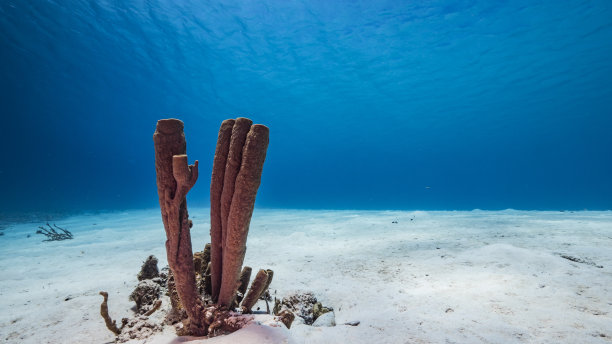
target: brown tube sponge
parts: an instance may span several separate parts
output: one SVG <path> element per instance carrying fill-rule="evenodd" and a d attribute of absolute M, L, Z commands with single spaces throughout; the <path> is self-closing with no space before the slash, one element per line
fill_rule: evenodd
<path fill-rule="evenodd" d="M 222 122 L 219 132 L 213 163 L 210 192 L 211 230 L 210 229 L 211 237 L 211 295 L 214 301 L 217 299 L 221 283 L 222 263 L 222 244 L 223 246 L 222 236 L 221 199 L 227 158 L 230 146 L 230 141 L 235 120 L 229 119 Z"/>
<path fill-rule="evenodd" d="M 221 198 L 221 210 L 222 232 L 222 250 L 225 250 L 227 233 L 227 226 L 228 218 L 235 189 L 236 178 L 240 170 L 243 157 L 243 152 L 248 133 L 251 127 L 252 122 L 249 118 L 236 118 L 232 131 L 228 155 L 226 163 L 223 184 L 223 190 Z"/>
<path fill-rule="evenodd" d="M 155 147 L 155 163 L 157 175 L 157 186 L 162 218 L 167 238 L 166 245 L 167 259 L 175 280 L 178 295 L 190 321 L 188 332 L 194 335 L 205 335 L 208 327 L 204 325 L 203 305 L 197 291 L 190 234 L 191 222 L 188 215 L 185 197 L 198 178 L 198 163 L 187 165 L 186 146 L 183 130 L 183 122 L 176 119 L 167 119 L 158 121 L 156 130 L 153 136 Z"/>
<path fill-rule="evenodd" d="M 234 309 L 236 307 L 240 304 L 247 290 L 250 278 L 252 272 L 252 268 L 248 266 L 244 266 L 241 272 L 239 280 L 239 284 L 235 298 L 230 309 Z"/>
<path fill-rule="evenodd" d="M 257 274 L 250 287 L 248 292 L 245 296 L 242 302 L 241 309 L 243 313 L 250 313 L 252 308 L 255 304 L 265 289 L 268 279 L 268 275 L 266 270 L 260 269 Z"/>
<path fill-rule="evenodd" d="M 236 180 L 227 222 L 227 232 L 223 252 L 223 267 L 221 287 L 218 300 L 219 305 L 229 307 L 236 292 L 239 277 L 246 250 L 246 242 L 257 191 L 260 184 L 262 171 L 269 139 L 269 129 L 265 126 L 256 124 L 251 126 L 245 142 L 240 168 Z"/>
<path fill-rule="evenodd" d="M 212 293 L 212 291 L 211 284 L 212 284 L 211 279 L 211 266 L 212 266 L 211 262 L 209 262 L 205 271 L 204 278 L 204 283 L 203 281 L 204 287 L 204 292 L 209 295 L 213 294 Z"/>
<path fill-rule="evenodd" d="M 248 287 L 248 285 L 252 271 L 252 268 L 248 266 L 244 266 L 240 275 L 239 279 L 240 283 L 238 288 L 238 292 L 244 296 Z M 241 299 L 243 298 L 242 296 Z M 238 303 L 240 302 L 239 300 Z"/>
<path fill-rule="evenodd" d="M 260 297 L 261 298 L 265 292 L 269 287 L 273 279 L 274 271 L 270 269 L 266 269 L 267 275 L 268 273 L 268 278 L 265 286 Z"/>

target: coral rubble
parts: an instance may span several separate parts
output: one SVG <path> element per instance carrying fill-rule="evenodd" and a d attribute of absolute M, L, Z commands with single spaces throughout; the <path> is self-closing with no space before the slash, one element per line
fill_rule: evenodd
<path fill-rule="evenodd" d="M 307 291 L 305 292 L 295 292 L 290 294 L 285 297 L 275 305 L 275 314 L 279 315 L 286 310 L 290 311 L 300 318 L 307 325 L 311 325 L 320 317 L 324 314 L 331 312 L 333 312 L 333 308 L 329 307 L 324 307 L 317 299 L 312 292 Z M 327 321 L 331 324 L 331 318 Z"/>
<path fill-rule="evenodd" d="M 155 303 L 159 298 L 161 294 L 161 289 L 160 285 L 151 279 L 147 279 L 139 282 L 137 286 L 134 290 L 129 297 L 130 301 L 134 301 L 136 305 L 137 312 L 142 314 L 146 313 L 153 307 Z"/>
<path fill-rule="evenodd" d="M 137 276 L 138 280 L 140 281 L 154 278 L 159 277 L 159 271 L 157 265 L 158 261 L 156 257 L 152 255 L 151 254 L 143 264 L 140 271 Z"/>

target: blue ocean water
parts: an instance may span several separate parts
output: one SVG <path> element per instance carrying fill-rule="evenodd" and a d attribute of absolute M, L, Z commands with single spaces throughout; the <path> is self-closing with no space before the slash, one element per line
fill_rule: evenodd
<path fill-rule="evenodd" d="M 188 197 L 191 205 L 208 205 L 209 179 L 218 128 L 222 120 L 243 115 L 270 127 L 271 139 L 257 202 L 259 207 L 365 209 L 612 209 L 612 1 L 441 1 L 87 1 L 5 0 L 0 2 L 0 150 L 0 207 L 4 211 L 87 210 L 157 207 L 152 136 L 157 119 L 175 117 L 185 121 L 189 158 L 200 160 L 201 178 Z"/>

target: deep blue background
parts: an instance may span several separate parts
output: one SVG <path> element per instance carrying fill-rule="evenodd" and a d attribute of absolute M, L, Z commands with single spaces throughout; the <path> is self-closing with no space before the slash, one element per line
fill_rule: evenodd
<path fill-rule="evenodd" d="M 0 208 L 11 211 L 110 209 L 157 206 L 152 136 L 157 118 L 177 117 L 185 121 L 189 157 L 201 161 L 201 179 L 189 195 L 190 204 L 207 205 L 210 171 L 219 124 L 223 119 L 243 115 L 271 128 L 271 140 L 257 204 L 264 207 L 398 209 L 612 209 L 612 1 L 409 1 L 208 1 L 46 1 L 0 0 L 0 150 Z"/>

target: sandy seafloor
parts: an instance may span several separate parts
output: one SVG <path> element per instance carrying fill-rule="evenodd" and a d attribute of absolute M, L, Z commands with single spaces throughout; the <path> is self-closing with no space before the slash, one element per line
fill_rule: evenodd
<path fill-rule="evenodd" d="M 293 326 L 289 332 L 293 343 L 612 343 L 612 212 L 577 212 L 491 211 L 443 212 L 266 210 L 256 209 L 251 225 L 245 264 L 257 269 L 270 267 L 275 273 L 271 289 L 280 297 L 294 290 L 312 290 L 324 304 L 334 307 L 337 327 Z M 0 340 L 5 343 L 110 343 L 114 338 L 99 315 L 100 289 L 109 292 L 110 315 L 116 319 L 131 316 L 129 295 L 137 283 L 136 274 L 145 258 L 154 253 L 165 266 L 164 233 L 158 209 L 74 216 L 54 222 L 72 231 L 75 239 L 58 242 L 42 242 L 43 236 L 35 234 L 39 223 L 9 224 L 0 240 Z M 209 239 L 209 209 L 190 209 L 194 225 L 192 237 L 194 249 L 200 251 Z M 173 334 L 167 332 L 154 340 L 162 343 Z M 583 263 L 572 262 L 560 255 L 581 258 Z M 359 326 L 341 325 L 349 321 L 360 321 Z"/>

